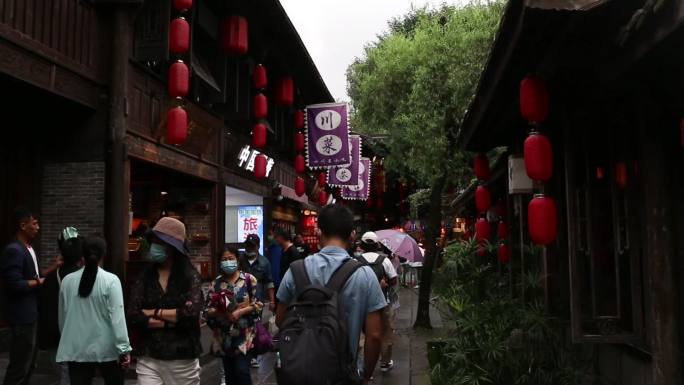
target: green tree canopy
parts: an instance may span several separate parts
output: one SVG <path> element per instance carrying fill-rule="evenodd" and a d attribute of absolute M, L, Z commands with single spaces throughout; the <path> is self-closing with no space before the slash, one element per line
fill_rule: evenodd
<path fill-rule="evenodd" d="M 476 2 L 461 7 L 447 6 L 434 10 L 424 8 L 414 11 L 402 18 L 390 21 L 389 30 L 366 48 L 364 57 L 358 59 L 348 68 L 348 92 L 352 100 L 352 123 L 355 130 L 366 134 L 387 136 L 383 144 L 388 147 L 387 166 L 391 170 L 412 178 L 426 186 L 431 186 L 437 178 L 446 174 L 454 181 L 463 181 L 467 170 L 465 157 L 451 148 L 449 135 L 453 135 L 460 124 L 470 103 L 490 48 L 499 21 L 502 1 Z"/>

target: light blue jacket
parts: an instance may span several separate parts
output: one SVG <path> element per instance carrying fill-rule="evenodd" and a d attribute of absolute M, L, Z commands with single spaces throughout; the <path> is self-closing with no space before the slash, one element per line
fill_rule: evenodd
<path fill-rule="evenodd" d="M 132 349 L 129 343 L 125 318 L 122 288 L 118 277 L 98 267 L 96 279 L 90 296 L 86 298 L 79 297 L 78 290 L 84 268 L 66 276 L 62 283 L 59 298 L 59 324 L 61 332 L 61 337 L 56 359 L 57 362 L 104 362 L 117 361 L 121 355 L 130 352 Z"/>

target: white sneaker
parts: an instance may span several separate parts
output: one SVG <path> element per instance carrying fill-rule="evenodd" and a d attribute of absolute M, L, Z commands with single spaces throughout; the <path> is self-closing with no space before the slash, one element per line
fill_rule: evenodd
<path fill-rule="evenodd" d="M 394 364 L 392 359 L 390 361 L 386 363 L 382 363 L 380 367 L 382 373 L 390 371 L 393 367 Z"/>

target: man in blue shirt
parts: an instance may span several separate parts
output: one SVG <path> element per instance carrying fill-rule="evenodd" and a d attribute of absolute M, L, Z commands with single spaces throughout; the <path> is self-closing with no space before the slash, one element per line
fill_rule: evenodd
<path fill-rule="evenodd" d="M 382 333 L 382 323 L 381 312 L 387 305 L 376 275 L 370 267 L 364 266 L 356 271 L 349 279 L 340 294 L 346 310 L 349 335 L 349 343 L 352 352 L 358 352 L 359 341 L 362 328 L 366 337 L 364 348 L 364 366 L 363 371 L 364 385 L 368 382 L 372 375 L 380 354 Z M 325 285 L 336 270 L 344 263 L 351 258 L 346 250 L 353 228 L 353 215 L 350 210 L 343 206 L 337 205 L 328 205 L 319 214 L 318 225 L 321 232 L 320 242 L 323 247 L 321 251 L 306 258 L 305 266 L 312 284 Z M 277 294 L 279 302 L 277 310 L 276 321 L 279 325 L 284 318 L 289 304 L 295 301 L 296 288 L 292 271 L 288 270 L 283 279 Z"/>

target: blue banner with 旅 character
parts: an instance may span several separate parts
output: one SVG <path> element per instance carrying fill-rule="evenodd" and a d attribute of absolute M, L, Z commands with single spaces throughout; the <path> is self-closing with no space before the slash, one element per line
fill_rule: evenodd
<path fill-rule="evenodd" d="M 260 248 L 260 252 L 263 256 L 264 236 L 264 225 L 263 206 L 240 206 L 238 209 L 237 225 L 238 233 L 238 242 L 244 242 L 249 234 L 257 234 L 261 240 Z"/>

